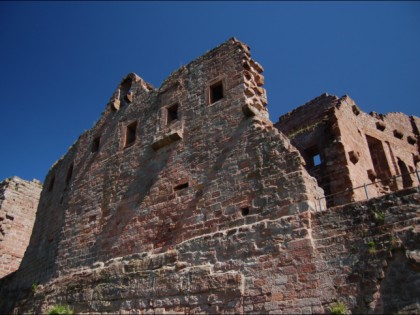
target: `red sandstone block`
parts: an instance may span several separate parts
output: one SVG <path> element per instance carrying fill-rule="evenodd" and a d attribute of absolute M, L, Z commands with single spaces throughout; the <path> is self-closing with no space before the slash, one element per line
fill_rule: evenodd
<path fill-rule="evenodd" d="M 315 272 L 316 269 L 314 264 L 305 264 L 303 265 L 298 265 L 297 268 L 298 272 L 301 273 L 311 273 Z"/>
<path fill-rule="evenodd" d="M 261 288 L 264 284 L 265 286 L 266 281 L 265 279 L 255 279 L 254 278 L 253 283 L 256 288 Z"/>
<path fill-rule="evenodd" d="M 296 274 L 297 272 L 297 270 L 295 266 L 287 266 L 279 268 L 281 273 L 281 274 L 286 275 Z"/>
<path fill-rule="evenodd" d="M 303 239 L 299 240 L 293 241 L 287 243 L 287 248 L 291 250 L 295 250 L 305 248 L 311 248 L 312 246 L 310 239 Z"/>

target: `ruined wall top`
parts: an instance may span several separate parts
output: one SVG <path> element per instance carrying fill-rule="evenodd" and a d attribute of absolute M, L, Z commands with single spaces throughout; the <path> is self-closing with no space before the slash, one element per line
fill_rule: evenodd
<path fill-rule="evenodd" d="M 101 117 L 93 128 L 82 134 L 65 156 L 54 165 L 47 176 L 41 198 L 37 221 L 28 251 L 22 264 L 22 270 L 28 270 L 40 280 L 121 256 L 150 252 L 160 253 L 201 235 L 224 232 L 229 228 L 251 222 L 303 212 L 313 208 L 315 199 L 323 193 L 303 167 L 299 153 L 268 119 L 267 104 L 262 67 L 250 57 L 249 47 L 235 39 L 229 40 L 174 72 L 156 89 L 135 74 L 130 74 L 122 80 Z"/>

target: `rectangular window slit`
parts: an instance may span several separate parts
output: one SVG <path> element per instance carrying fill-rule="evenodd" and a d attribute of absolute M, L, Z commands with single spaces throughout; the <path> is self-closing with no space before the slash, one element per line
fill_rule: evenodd
<path fill-rule="evenodd" d="M 167 124 L 169 124 L 174 121 L 177 120 L 178 120 L 178 109 L 179 105 L 177 104 L 175 104 L 167 108 Z"/>
<path fill-rule="evenodd" d="M 215 84 L 210 87 L 210 103 L 212 103 L 216 102 L 224 97 L 223 85 L 221 81 Z"/>
<path fill-rule="evenodd" d="M 125 143 L 125 147 L 127 147 L 133 145 L 136 139 L 136 132 L 137 122 L 135 122 L 127 126 L 126 132 Z"/>
<path fill-rule="evenodd" d="M 97 137 L 93 140 L 91 150 L 92 153 L 97 152 L 99 151 L 100 139 L 100 137 Z"/>
<path fill-rule="evenodd" d="M 174 187 L 174 191 L 178 191 L 189 187 L 189 183 L 187 182 L 185 183 L 183 183 L 178 185 Z"/>
<path fill-rule="evenodd" d="M 73 171 L 73 165 L 72 163 L 68 170 L 66 178 L 66 185 L 67 187 L 70 183 L 72 177 Z"/>
<path fill-rule="evenodd" d="M 48 190 L 50 193 L 53 189 L 55 180 L 55 176 L 53 176 L 50 182 Z"/>
<path fill-rule="evenodd" d="M 313 156 L 313 165 L 316 166 L 320 165 L 321 163 L 321 159 L 320 154 L 317 154 Z"/>

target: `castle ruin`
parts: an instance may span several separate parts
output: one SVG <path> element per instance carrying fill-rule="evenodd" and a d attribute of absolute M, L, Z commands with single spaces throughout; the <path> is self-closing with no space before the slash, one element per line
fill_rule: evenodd
<path fill-rule="evenodd" d="M 327 202 L 329 206 L 344 204 L 349 202 L 363 200 L 397 191 L 418 184 L 419 180 L 416 168 L 420 160 L 419 141 L 420 119 L 414 116 L 410 116 L 400 113 L 391 113 L 384 115 L 375 113 L 367 114 L 362 111 L 349 96 L 338 97 L 324 94 L 280 117 L 275 126 L 289 138 L 294 146 L 298 148 L 305 161 L 308 172 L 315 177 L 327 196 Z"/>
<path fill-rule="evenodd" d="M 418 161 L 419 119 L 398 114 L 370 118 L 359 110 L 352 100 L 324 95 L 315 100 L 323 110 L 311 104 L 298 108 L 309 117 L 287 114 L 275 125 L 269 120 L 262 67 L 251 58 L 249 47 L 233 38 L 171 74 L 158 89 L 132 73 L 122 80 L 95 126 L 81 135 L 65 156 L 52 167 L 45 180 L 29 245 L 18 270 L 0 280 L 0 309 L 5 312 L 46 312 L 54 303 L 68 304 L 78 313 L 328 313 L 332 304 L 341 302 L 352 312 L 420 312 L 418 287 L 420 258 L 419 194 L 414 170 Z M 362 184 L 370 180 L 369 197 L 379 197 L 367 201 L 355 190 L 329 200 L 326 195 Z M 393 146 L 388 130 L 398 130 L 407 144 Z M 346 125 L 339 119 L 340 115 L 369 121 Z M 385 126 L 384 130 L 372 132 L 370 119 L 376 119 Z M 391 144 L 380 152 L 378 143 L 368 137 Z M 314 163 L 317 154 L 321 156 L 319 166 Z M 402 183 L 391 176 L 402 175 Z M 388 164 L 388 174 L 384 169 L 384 158 Z"/>

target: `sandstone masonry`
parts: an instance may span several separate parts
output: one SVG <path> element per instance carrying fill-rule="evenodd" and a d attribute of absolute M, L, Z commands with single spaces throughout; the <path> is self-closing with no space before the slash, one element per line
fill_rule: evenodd
<path fill-rule="evenodd" d="M 53 166 L 46 179 L 30 244 L 18 271 L 0 280 L 0 309 L 4 312 L 45 312 L 56 303 L 67 303 L 78 313 L 325 313 L 337 301 L 343 302 L 348 310 L 358 312 L 420 312 L 416 285 L 419 281 L 419 192 L 416 186 L 377 199 L 326 209 L 323 191 L 306 169 L 308 164 L 289 139 L 270 122 L 266 108 L 263 68 L 251 58 L 249 47 L 233 38 L 171 74 L 158 90 L 133 73 L 122 80 L 101 117 L 93 128 L 81 135 L 66 155 Z M 404 299 L 398 295 L 405 291 Z"/>
<path fill-rule="evenodd" d="M 276 127 L 288 136 L 292 143 L 300 152 L 305 160 L 307 169 L 312 176 L 316 177 L 319 184 L 328 196 L 327 201 L 328 205 L 337 205 L 382 195 L 405 188 L 418 186 L 420 177 L 416 173 L 420 160 L 419 132 L 420 128 L 420 118 L 413 116 L 408 116 L 402 113 L 390 113 L 386 115 L 374 113 L 367 114 L 360 110 L 353 100 L 347 96 L 339 97 L 323 94 L 317 98 L 280 117 Z"/>
<path fill-rule="evenodd" d="M 33 227 L 40 194 L 42 187 L 41 183 L 36 180 L 30 181 L 26 181 L 17 177 L 13 177 L 0 182 L 0 278 L 18 269 L 20 263 L 27 247 Z"/>

